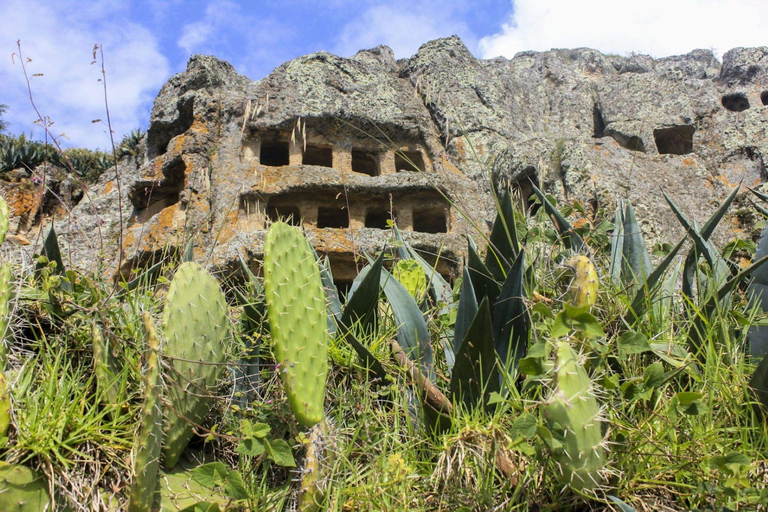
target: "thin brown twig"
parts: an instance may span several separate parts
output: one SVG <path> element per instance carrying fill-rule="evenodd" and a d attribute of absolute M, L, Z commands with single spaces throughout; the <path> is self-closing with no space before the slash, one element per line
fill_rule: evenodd
<path fill-rule="evenodd" d="M 418 389 L 426 403 L 432 407 L 438 412 L 448 414 L 452 413 L 454 408 L 451 402 L 423 373 L 420 368 L 411 361 L 395 339 L 391 339 L 390 344 L 394 357 L 397 362 L 408 374 L 412 384 Z"/>
<path fill-rule="evenodd" d="M 50 128 L 52 124 L 50 118 L 43 116 L 39 110 L 35 102 L 31 87 L 31 78 L 28 73 L 25 60 L 21 48 L 21 41 L 17 39 L 17 53 L 12 54 L 12 58 L 18 56 L 26 83 L 29 100 L 32 107 L 38 117 L 38 123 L 43 127 L 47 141 L 49 137 L 51 141 L 55 146 L 72 174 L 79 183 L 85 195 L 92 204 L 94 204 L 88 189 L 81 177 L 75 172 L 72 164 L 68 157 L 64 152 L 57 138 L 51 133 Z M 97 221 L 97 229 L 99 237 L 99 242 L 100 250 L 103 250 L 103 237 L 100 223 Z M 47 173 L 43 174 L 43 186 L 46 187 Z M 38 242 L 42 231 L 38 232 Z M 42 212 L 43 206 L 41 202 L 40 208 Z M 31 58 L 26 61 L 31 63 Z"/>

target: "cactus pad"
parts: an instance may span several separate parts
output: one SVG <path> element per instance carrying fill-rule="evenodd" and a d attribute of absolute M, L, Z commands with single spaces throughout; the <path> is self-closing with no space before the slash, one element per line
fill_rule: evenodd
<path fill-rule="evenodd" d="M 8 206 L 6 202 L 2 196 L 0 196 L 0 245 L 4 242 L 5 237 L 9 228 L 9 213 Z"/>
<path fill-rule="evenodd" d="M 277 221 L 270 227 L 265 242 L 263 267 L 268 318 L 273 341 L 276 361 L 292 409 L 299 423 L 308 428 L 324 418 L 325 383 L 328 370 L 328 335 L 325 298 L 319 267 L 309 243 L 299 229 Z"/>
<path fill-rule="evenodd" d="M 149 313 L 143 312 L 142 319 L 147 338 L 147 348 L 145 354 L 145 370 L 146 382 L 139 430 L 133 448 L 133 462 L 130 500 L 127 508 L 128 512 L 151 512 L 155 498 L 162 441 L 162 413 L 160 395 L 160 375 L 158 357 L 159 342 Z"/>
<path fill-rule="evenodd" d="M 18 512 L 37 512 L 47 510 L 52 510 L 47 480 L 40 474 L 25 466 L 7 463 L 0 461 L 0 510 Z"/>
<path fill-rule="evenodd" d="M 576 352 L 566 341 L 558 341 L 557 346 L 557 362 L 555 372 L 554 390 L 544 408 L 544 416 L 555 440 L 559 441 L 558 447 L 553 447 L 553 456 L 558 465 L 561 479 L 575 490 L 584 491 L 591 491 L 601 484 L 602 478 L 599 473 L 604 464 L 604 439 L 601 428 L 600 410 L 593 392 L 592 384 Z"/>
<path fill-rule="evenodd" d="M 10 307 L 13 291 L 13 287 L 11 267 L 10 263 L 7 262 L 0 265 L 0 372 L 5 368 L 7 350 L 6 343 L 6 338 L 8 334 L 10 319 Z"/>
<path fill-rule="evenodd" d="M 599 279 L 594 265 L 590 259 L 584 255 L 578 255 L 571 258 L 567 264 L 574 269 L 575 276 L 571 283 L 568 294 L 571 305 L 577 308 L 590 307 L 596 304 L 599 286 Z"/>
<path fill-rule="evenodd" d="M 175 465 L 192 436 L 193 423 L 199 424 L 209 412 L 214 400 L 214 395 L 223 372 L 225 359 L 225 342 L 229 334 L 228 308 L 225 297 L 215 279 L 197 263 L 187 262 L 180 265 L 168 290 L 162 321 L 165 340 L 163 354 L 171 368 L 166 378 L 167 396 L 170 403 L 164 426 L 165 443 L 163 448 L 164 466 L 169 469 Z"/>
<path fill-rule="evenodd" d="M 427 288 L 427 281 L 425 272 L 416 260 L 412 259 L 402 259 L 397 262 L 392 271 L 393 276 L 402 284 L 411 296 L 418 301 L 422 299 Z"/>

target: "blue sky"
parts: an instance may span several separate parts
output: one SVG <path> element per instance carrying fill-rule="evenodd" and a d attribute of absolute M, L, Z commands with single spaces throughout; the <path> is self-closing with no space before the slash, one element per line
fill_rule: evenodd
<path fill-rule="evenodd" d="M 347 57 L 382 43 L 391 47 L 398 58 L 409 57 L 427 40 L 458 34 L 477 58 L 512 57 L 517 51 L 586 46 L 613 53 L 641 52 L 658 57 L 687 52 L 695 48 L 712 48 L 719 56 L 731 47 L 768 45 L 766 0 L 646 0 L 640 3 L 617 0 L 396 0 L 384 2 L 377 0 L 258 0 L 152 0 L 0 0 L 0 18 L 4 20 L 0 43 L 0 103 L 10 107 L 4 117 L 13 133 L 26 133 L 41 139 L 44 131 L 33 123 L 37 117 L 31 107 L 16 45 L 18 39 L 30 74 L 42 74 L 31 79 L 33 96 L 42 115 L 51 117 L 53 135 L 65 134 L 64 145 L 103 148 L 110 146 L 105 124 L 91 121 L 106 118 L 99 66 L 91 64 L 94 44 L 103 44 L 111 116 L 116 139 L 136 127 L 146 128 L 154 96 L 171 75 L 184 70 L 189 56 L 194 53 L 211 54 L 232 63 L 239 72 L 257 80 L 282 63 L 300 55 L 323 50 Z"/>

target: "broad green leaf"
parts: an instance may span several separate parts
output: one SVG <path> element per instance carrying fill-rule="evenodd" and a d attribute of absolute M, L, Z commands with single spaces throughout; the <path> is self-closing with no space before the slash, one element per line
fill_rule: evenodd
<path fill-rule="evenodd" d="M 195 480 L 201 484 L 209 487 L 213 487 L 223 485 L 226 480 L 228 472 L 227 466 L 221 462 L 213 462 L 198 466 L 191 470 L 190 472 Z"/>
<path fill-rule="evenodd" d="M 644 372 L 643 385 L 647 388 L 656 388 L 662 386 L 665 380 L 665 376 L 663 368 L 663 363 L 659 362 L 655 362 L 647 367 Z"/>
<path fill-rule="evenodd" d="M 522 374 L 530 376 L 537 376 L 541 375 L 545 373 L 545 371 L 542 358 L 536 357 L 529 357 L 531 356 L 520 359 L 518 362 L 518 371 Z"/>
<path fill-rule="evenodd" d="M 296 467 L 296 465 L 291 448 L 285 440 L 279 439 L 270 440 L 265 437 L 264 442 L 265 451 L 268 457 L 279 466 L 288 467 Z"/>
<path fill-rule="evenodd" d="M 631 331 L 627 331 L 617 341 L 620 357 L 624 359 L 631 355 L 643 353 L 652 350 L 649 344 L 646 336 L 642 333 Z"/>
<path fill-rule="evenodd" d="M 245 438 L 239 442 L 236 449 L 236 453 L 253 457 L 257 457 L 263 454 L 265 450 L 264 444 L 261 439 L 249 438 Z"/>
<path fill-rule="evenodd" d="M 517 433 L 525 439 L 530 439 L 536 436 L 537 432 L 538 422 L 535 416 L 532 414 L 523 412 L 514 421 L 511 426 L 512 433 Z"/>
<path fill-rule="evenodd" d="M 675 396 L 675 398 L 680 405 L 685 406 L 689 405 L 696 400 L 700 400 L 703 396 L 703 394 L 698 392 L 678 392 Z"/>
<path fill-rule="evenodd" d="M 239 472 L 233 470 L 228 473 L 225 487 L 225 491 L 228 496 L 234 500 L 246 500 L 250 498 L 250 496 L 244 486 L 242 478 Z"/>

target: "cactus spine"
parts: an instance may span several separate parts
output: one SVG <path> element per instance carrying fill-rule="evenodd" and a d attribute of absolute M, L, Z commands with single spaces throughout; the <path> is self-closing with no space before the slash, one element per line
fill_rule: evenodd
<path fill-rule="evenodd" d="M 565 341 L 558 341 L 554 389 L 544 408 L 544 415 L 553 436 L 561 444 L 553 449 L 553 455 L 558 464 L 562 480 L 578 491 L 591 491 L 601 484 L 602 478 L 599 473 L 604 464 L 604 439 L 601 428 L 600 410 L 592 387 L 592 383 L 574 349 Z"/>
<path fill-rule="evenodd" d="M 590 307 L 596 303 L 597 299 L 599 284 L 598 276 L 594 265 L 590 259 L 584 255 L 578 255 L 571 258 L 567 264 L 574 269 L 575 275 L 569 289 L 569 298 L 571 305 L 577 308 Z"/>
<path fill-rule="evenodd" d="M 215 279 L 197 263 L 185 262 L 179 267 L 169 288 L 162 318 L 165 341 L 163 353 L 172 368 L 167 377 L 167 397 L 170 403 L 164 426 L 164 466 L 169 469 L 175 465 L 193 434 L 193 424 L 200 424 L 211 408 L 218 383 L 224 369 L 225 355 L 225 342 L 229 333 L 228 309 L 225 297 Z"/>
<path fill-rule="evenodd" d="M 162 413 L 160 395 L 160 375 L 158 357 L 159 341 L 152 320 L 148 312 L 142 312 L 142 319 L 147 338 L 147 348 L 145 353 L 146 381 L 140 425 L 133 449 L 133 462 L 130 499 L 128 506 L 128 512 L 151 512 L 155 498 L 155 494 L 162 442 Z"/>
<path fill-rule="evenodd" d="M 325 383 L 328 370 L 328 337 L 325 297 L 319 268 L 310 245 L 299 229 L 277 221 L 270 227 L 265 242 L 263 267 L 268 318 L 278 367 L 290 405 L 299 423 L 308 428 L 321 421 L 324 416 Z"/>

